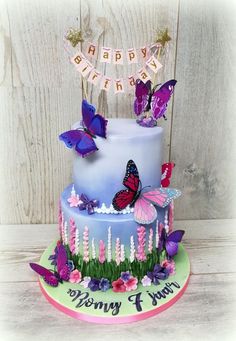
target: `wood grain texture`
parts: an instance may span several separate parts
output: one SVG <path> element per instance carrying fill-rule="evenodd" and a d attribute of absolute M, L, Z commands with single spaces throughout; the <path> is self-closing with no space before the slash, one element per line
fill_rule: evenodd
<path fill-rule="evenodd" d="M 236 94 L 235 90 L 236 72 L 233 62 L 236 58 L 236 26 L 235 19 L 236 9 L 235 2 L 211 1 L 184 1 L 180 1 L 179 23 L 177 48 L 176 75 L 179 83 L 174 96 L 173 126 L 171 146 L 171 157 L 177 164 L 174 174 L 174 184 L 184 191 L 182 198 L 176 202 L 176 218 L 186 219 L 235 217 L 236 211 L 236 183 L 232 178 L 232 171 L 236 163 L 236 149 L 235 128 L 236 124 L 235 105 Z"/>
<path fill-rule="evenodd" d="M 235 321 L 236 305 L 236 294 L 235 290 L 236 280 L 235 266 L 231 263 L 230 258 L 235 259 L 236 247 L 235 220 L 226 220 L 198 221 L 176 221 L 176 228 L 186 228 L 185 244 L 190 256 L 192 272 L 189 285 L 183 297 L 169 309 L 154 317 L 134 324 L 116 325 L 111 326 L 91 324 L 75 320 L 59 312 L 48 303 L 42 295 L 38 286 L 35 274 L 29 269 L 28 262 L 37 260 L 40 254 L 48 244 L 49 239 L 54 239 L 57 234 L 57 226 L 45 225 L 4 226 L 0 231 L 1 268 L 0 273 L 0 322 L 1 338 L 5 341 L 16 340 L 42 340 L 46 339 L 55 340 L 75 340 L 79 334 L 79 339 L 108 341 L 111 337 L 114 341 L 127 339 L 140 341 L 146 339 L 152 341 L 159 339 L 165 341 L 171 339 L 185 341 L 205 340 L 216 341 L 221 340 L 230 341 L 235 339 L 236 333 Z M 7 271 L 7 266 L 11 265 L 11 272 Z"/>
<path fill-rule="evenodd" d="M 164 151 L 164 162 L 170 158 L 176 163 L 173 185 L 183 190 L 183 197 L 176 202 L 175 214 L 178 219 L 236 217 L 236 184 L 231 175 L 236 159 L 236 144 L 234 136 L 235 117 L 234 113 L 235 101 L 235 69 L 233 65 L 235 58 L 235 3 L 228 0 L 227 5 L 221 0 L 214 1 L 160 0 L 135 1 L 97 0 L 70 0 L 66 1 L 46 0 L 39 1 L 25 0 L 0 0 L 0 122 L 1 126 L 0 143 L 0 186 L 1 190 L 0 209 L 0 223 L 52 223 L 57 221 L 57 205 L 59 194 L 71 180 L 72 156 L 57 139 L 58 134 L 67 129 L 80 118 L 80 105 L 82 97 L 82 83 L 80 77 L 68 60 L 68 56 L 63 47 L 63 34 L 71 27 L 77 27 L 82 29 L 85 39 L 104 45 L 127 48 L 134 46 L 139 47 L 155 38 L 155 29 L 168 27 L 172 40 L 163 63 L 164 67 L 158 74 L 158 82 L 175 77 L 178 81 L 175 95 L 168 108 L 168 121 L 159 121 L 165 130 Z M 128 94 L 115 96 L 111 91 L 108 95 L 96 87 L 88 86 L 89 99 L 108 117 L 132 117 L 132 96 Z M 97 61 L 96 67 L 112 77 L 123 77 L 135 71 L 138 66 L 105 66 Z"/>

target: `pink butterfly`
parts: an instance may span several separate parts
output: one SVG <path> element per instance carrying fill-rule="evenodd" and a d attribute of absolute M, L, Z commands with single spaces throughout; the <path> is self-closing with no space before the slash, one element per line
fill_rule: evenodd
<path fill-rule="evenodd" d="M 177 189 L 165 188 L 154 188 L 142 193 L 141 183 L 137 167 L 133 160 L 129 160 L 127 164 L 126 170 L 126 174 L 124 178 L 123 183 L 126 189 L 119 191 L 114 197 L 112 202 L 114 207 L 117 211 L 121 211 L 129 205 L 132 207 L 134 206 L 134 218 L 137 223 L 142 224 L 149 224 L 153 222 L 157 217 L 157 212 L 155 206 L 158 206 L 163 208 L 170 204 L 172 200 L 180 196 L 181 192 Z"/>

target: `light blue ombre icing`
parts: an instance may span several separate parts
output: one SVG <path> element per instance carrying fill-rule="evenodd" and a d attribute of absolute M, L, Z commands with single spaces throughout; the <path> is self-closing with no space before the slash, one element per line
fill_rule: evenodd
<path fill-rule="evenodd" d="M 163 131 L 162 127 L 145 128 L 138 125 L 134 119 L 109 119 L 107 129 L 107 139 L 97 137 L 95 141 L 99 150 L 90 156 L 83 158 L 75 152 L 73 167 L 73 180 L 77 194 L 85 193 L 91 199 L 95 199 L 99 200 L 100 204 L 105 203 L 106 206 L 109 207 L 115 194 L 120 190 L 124 188 L 123 183 L 127 162 L 131 159 L 135 162 L 139 171 L 140 180 L 142 181 L 142 186 L 160 187 L 162 156 L 162 143 Z M 79 122 L 72 127 L 75 128 L 79 126 Z"/>

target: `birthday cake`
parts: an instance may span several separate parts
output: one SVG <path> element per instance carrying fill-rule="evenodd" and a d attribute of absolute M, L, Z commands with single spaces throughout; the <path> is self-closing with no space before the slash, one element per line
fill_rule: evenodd
<path fill-rule="evenodd" d="M 153 315 L 171 306 L 183 294 L 189 281 L 190 267 L 188 256 L 181 242 L 184 234 L 184 230 L 174 230 L 174 202 L 181 194 L 180 190 L 169 187 L 175 162 L 163 162 L 163 140 L 164 130 L 157 123 L 160 118 L 165 118 L 168 103 L 176 85 L 176 80 L 172 79 L 161 85 L 153 85 L 147 72 L 144 68 L 139 71 L 136 80 L 132 79 L 128 85 L 135 88 L 135 96 L 133 109 L 137 119 L 107 119 L 101 114 L 96 112 L 96 108 L 85 99 L 82 101 L 81 110 L 82 120 L 73 124 L 71 129 L 60 134 L 59 139 L 74 153 L 72 183 L 66 186 L 59 199 L 58 236 L 44 252 L 39 263 L 30 263 L 31 268 L 39 275 L 40 288 L 50 303 L 65 313 L 76 318 L 96 323 L 121 323 L 137 321 Z M 99 74 L 80 51 L 70 59 L 84 78 L 89 74 L 88 81 L 95 85 Z M 153 53 L 146 63 L 155 74 L 161 66 L 158 60 L 161 50 L 159 45 L 157 59 Z M 115 94 L 123 91 L 123 83 L 119 80 L 114 83 Z M 111 49 L 104 48 L 102 62 L 107 62 Z M 134 49 L 127 54 L 130 58 L 129 62 L 133 63 L 137 59 Z M 114 59 L 114 63 L 123 61 L 123 52 L 114 50 L 120 56 Z M 71 32 L 67 40 L 77 37 L 81 39 L 80 32 Z M 108 91 L 108 78 L 104 78 L 102 90 Z M 95 45 L 89 45 L 87 55 L 95 51 Z"/>

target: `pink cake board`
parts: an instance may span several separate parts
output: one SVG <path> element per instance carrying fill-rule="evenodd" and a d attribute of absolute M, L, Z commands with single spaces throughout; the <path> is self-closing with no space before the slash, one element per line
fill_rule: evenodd
<path fill-rule="evenodd" d="M 176 274 L 171 276 L 166 280 L 162 281 L 158 286 L 152 285 L 144 288 L 140 283 L 135 291 L 120 293 L 115 293 L 110 289 L 106 292 L 97 291 L 93 292 L 88 289 L 84 288 L 79 284 L 65 282 L 57 287 L 50 287 L 40 278 L 39 282 L 40 288 L 49 303 L 62 312 L 74 318 L 92 323 L 107 324 L 117 324 L 135 322 L 151 317 L 171 307 L 183 294 L 188 286 L 190 275 L 190 263 L 187 253 L 182 245 L 180 244 L 178 255 L 175 256 L 176 270 Z M 52 243 L 45 251 L 40 260 L 41 265 L 51 267 L 48 258 L 54 249 L 55 243 Z"/>

